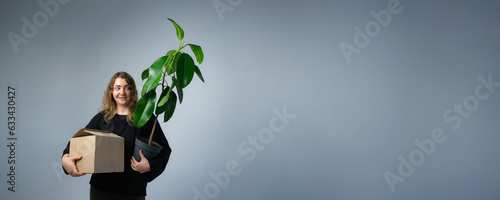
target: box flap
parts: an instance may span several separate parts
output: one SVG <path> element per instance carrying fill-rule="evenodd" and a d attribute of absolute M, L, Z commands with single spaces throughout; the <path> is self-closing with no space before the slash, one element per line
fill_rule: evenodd
<path fill-rule="evenodd" d="M 117 135 L 106 131 L 91 129 L 81 128 L 73 137 L 73 138 L 87 136 L 95 135 L 98 136 L 117 137 L 121 137 Z"/>

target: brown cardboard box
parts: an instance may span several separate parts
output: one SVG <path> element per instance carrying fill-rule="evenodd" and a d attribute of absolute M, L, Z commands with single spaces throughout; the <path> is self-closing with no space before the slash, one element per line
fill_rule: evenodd
<path fill-rule="evenodd" d="M 76 161 L 76 165 L 79 172 L 86 173 L 97 173 L 120 172 L 124 172 L 124 139 L 117 135 L 109 132 L 90 129 L 80 129 L 70 140 L 70 150 L 69 152 L 70 156 L 82 156 L 81 160 Z"/>

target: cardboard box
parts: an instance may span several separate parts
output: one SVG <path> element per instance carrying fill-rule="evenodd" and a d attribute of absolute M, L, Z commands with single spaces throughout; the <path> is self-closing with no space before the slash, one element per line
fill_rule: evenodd
<path fill-rule="evenodd" d="M 70 150 L 69 152 L 70 156 L 82 156 L 81 160 L 76 161 L 76 165 L 79 172 L 86 173 L 99 173 L 120 172 L 124 172 L 124 138 L 109 132 L 84 128 L 78 131 L 70 140 Z"/>

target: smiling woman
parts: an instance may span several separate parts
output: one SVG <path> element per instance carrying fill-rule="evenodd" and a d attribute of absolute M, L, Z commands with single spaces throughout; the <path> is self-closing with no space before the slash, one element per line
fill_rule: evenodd
<path fill-rule="evenodd" d="M 94 173 L 91 178 L 90 183 L 90 199 L 132 199 L 145 199 L 147 184 L 160 175 L 164 170 L 169 159 L 171 151 L 170 147 L 162 131 L 161 126 L 155 129 L 155 136 L 153 140 L 163 147 L 157 158 L 146 159 L 141 151 L 140 154 L 140 161 L 133 158 L 134 144 L 135 138 L 139 136 L 143 137 L 149 135 L 155 123 L 155 117 L 151 116 L 144 126 L 140 128 L 136 128 L 133 123 L 133 115 L 137 102 L 137 90 L 133 79 L 127 72 L 118 72 L 112 76 L 105 91 L 103 101 L 100 110 L 89 123 L 85 128 L 107 131 L 123 137 L 125 142 L 124 146 L 124 171 L 117 173 Z M 61 161 L 64 171 L 74 177 L 86 175 L 78 171 L 75 163 L 83 157 L 81 156 L 68 156 L 70 143 L 65 148 Z"/>
<path fill-rule="evenodd" d="M 108 122 L 116 114 L 127 115 L 130 123 L 133 121 L 132 115 L 135 109 L 136 104 L 137 100 L 137 91 L 134 80 L 128 73 L 124 72 L 118 72 L 111 78 L 106 89 L 103 100 L 103 102 L 100 111 L 106 113 L 105 118 Z M 132 111 L 129 116 L 129 111 Z"/>
<path fill-rule="evenodd" d="M 122 78 L 116 78 L 114 84 L 113 92 L 113 96 L 117 104 L 117 113 L 120 114 L 127 114 L 126 111 L 128 104 L 130 103 L 128 97 L 130 94 L 130 88 L 126 80 Z"/>

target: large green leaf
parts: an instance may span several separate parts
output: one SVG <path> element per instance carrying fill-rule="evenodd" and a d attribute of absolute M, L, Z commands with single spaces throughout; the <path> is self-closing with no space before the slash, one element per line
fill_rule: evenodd
<path fill-rule="evenodd" d="M 161 79 L 163 68 L 164 63 L 166 62 L 167 56 L 163 56 L 159 58 L 158 58 L 150 67 L 148 71 L 149 73 L 148 79 L 147 80 L 143 87 L 143 89 L 141 95 L 144 95 L 155 88 L 157 88 L 156 87 Z"/>
<path fill-rule="evenodd" d="M 177 91 L 179 98 L 179 102 L 182 103 L 183 97 L 183 92 L 182 88 L 178 85 L 178 80 L 174 77 L 172 77 L 172 84 L 173 82 L 172 87 L 176 86 L 174 87 L 178 90 Z"/>
<path fill-rule="evenodd" d="M 201 72 L 198 66 L 195 65 L 195 70 L 194 68 L 195 72 L 202 82 L 206 82 L 205 81 Z"/>
<path fill-rule="evenodd" d="M 176 105 L 177 101 L 177 97 L 175 93 L 176 92 L 172 92 L 170 96 L 170 97 L 167 102 L 164 106 L 166 107 L 165 109 L 164 118 L 164 122 L 166 122 L 172 117 L 175 110 Z"/>
<path fill-rule="evenodd" d="M 169 18 L 167 19 L 170 20 L 172 22 L 176 29 L 177 35 L 177 36 L 179 39 L 180 42 L 182 40 L 184 36 L 184 32 L 182 28 L 173 20 Z"/>
<path fill-rule="evenodd" d="M 193 77 L 195 68 L 194 62 L 190 55 L 182 52 L 176 65 L 176 74 L 178 82 L 178 86 L 182 87 L 180 88 L 185 88 L 191 81 Z"/>
<path fill-rule="evenodd" d="M 151 117 L 153 113 L 155 105 L 156 94 L 155 90 L 151 90 L 153 91 L 147 93 L 140 98 L 137 104 L 135 109 L 133 118 L 133 122 L 136 127 L 141 127 L 145 125 L 146 123 Z"/>
<path fill-rule="evenodd" d="M 191 48 L 191 49 L 195 56 L 198 63 L 201 64 L 203 62 L 204 56 L 202 49 L 200 46 L 193 44 L 188 44 Z"/>

